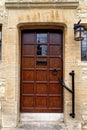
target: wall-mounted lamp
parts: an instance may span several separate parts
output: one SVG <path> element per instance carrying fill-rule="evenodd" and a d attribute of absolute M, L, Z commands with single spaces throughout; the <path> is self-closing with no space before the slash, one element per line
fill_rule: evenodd
<path fill-rule="evenodd" d="M 76 24 L 74 24 L 74 40 L 78 41 L 82 41 L 84 38 L 84 27 L 80 24 L 81 20 Z"/>

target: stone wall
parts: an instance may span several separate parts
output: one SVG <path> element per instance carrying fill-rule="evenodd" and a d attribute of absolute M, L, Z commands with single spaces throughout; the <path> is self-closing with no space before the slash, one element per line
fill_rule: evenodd
<path fill-rule="evenodd" d="M 87 62 L 83 62 L 82 60 L 82 63 L 80 59 L 78 59 L 78 65 L 80 77 L 80 83 L 78 84 L 79 88 L 78 86 L 78 92 L 80 97 L 80 101 L 81 107 L 80 106 L 81 110 L 81 114 L 82 124 L 83 130 L 86 130 L 87 128 L 87 95 L 86 97 L 87 90 L 86 92 L 87 88 Z M 85 0 L 80 0 L 79 5 L 77 12 L 77 15 L 78 19 L 81 19 L 84 26 L 87 27 L 87 1 Z"/>
<path fill-rule="evenodd" d="M 87 129 L 86 124 L 87 126 L 87 62 L 85 62 L 81 61 L 81 43 L 79 42 L 74 41 L 73 30 L 73 24 L 78 22 L 80 18 L 83 21 L 81 21 L 86 27 L 87 19 L 87 0 L 79 0 L 79 5 L 76 9 L 76 5 L 72 8 L 69 4 L 70 0 L 47 0 L 43 2 L 69 2 L 68 3 L 67 8 L 63 7 L 66 6 L 62 3 L 62 8 L 57 5 L 53 6 L 48 4 L 48 7 L 45 8 L 45 5 L 41 8 L 29 6 L 27 9 L 21 6 L 16 8 L 11 8 L 10 5 L 7 9 L 4 2 L 4 0 L 0 0 L 0 24 L 2 24 L 2 59 L 0 62 L 0 126 L 4 128 L 5 127 L 14 127 L 18 124 L 20 109 L 19 111 L 20 101 L 20 52 L 19 31 L 19 27 L 26 24 L 30 27 L 31 23 L 40 24 L 51 25 L 55 26 L 60 25 L 64 27 L 64 48 L 63 52 L 64 58 L 64 80 L 67 85 L 71 88 L 71 78 L 69 74 L 72 70 L 75 70 L 75 97 L 76 115 L 75 119 L 73 119 L 68 115 L 71 111 L 71 97 L 70 93 L 65 90 L 64 91 L 64 120 L 66 124 L 67 128 L 67 130 L 83 130 Z M 26 0 L 19 0 L 17 1 L 22 3 L 22 2 Z M 34 2 L 37 0 L 30 0 L 30 2 Z M 76 0 L 71 0 L 72 2 L 76 2 Z M 42 2 L 42 0 L 38 0 L 38 2 Z M 10 2 L 12 1 L 10 0 L 5 0 Z M 18 0 L 12 0 L 15 2 Z M 21 7 L 21 12 L 20 10 Z"/>

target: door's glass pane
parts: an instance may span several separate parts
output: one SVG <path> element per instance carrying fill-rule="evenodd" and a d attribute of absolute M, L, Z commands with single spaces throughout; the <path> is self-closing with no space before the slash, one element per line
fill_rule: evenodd
<path fill-rule="evenodd" d="M 40 33 L 42 34 L 37 34 L 37 43 L 47 43 L 47 34 L 46 34 Z"/>
<path fill-rule="evenodd" d="M 37 45 L 37 55 L 46 56 L 47 54 L 47 45 Z"/>

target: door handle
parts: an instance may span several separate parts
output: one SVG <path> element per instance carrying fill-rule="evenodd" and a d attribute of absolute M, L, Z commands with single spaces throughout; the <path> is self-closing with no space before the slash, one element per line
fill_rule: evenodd
<path fill-rule="evenodd" d="M 58 71 L 55 67 L 52 71 L 52 72 L 55 76 L 58 72 Z"/>

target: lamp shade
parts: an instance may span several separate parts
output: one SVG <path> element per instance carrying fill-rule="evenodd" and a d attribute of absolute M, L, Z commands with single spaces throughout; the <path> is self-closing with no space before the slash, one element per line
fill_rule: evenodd
<path fill-rule="evenodd" d="M 84 29 L 82 25 L 80 24 L 74 24 L 74 40 L 78 41 L 82 41 L 84 38 Z"/>

